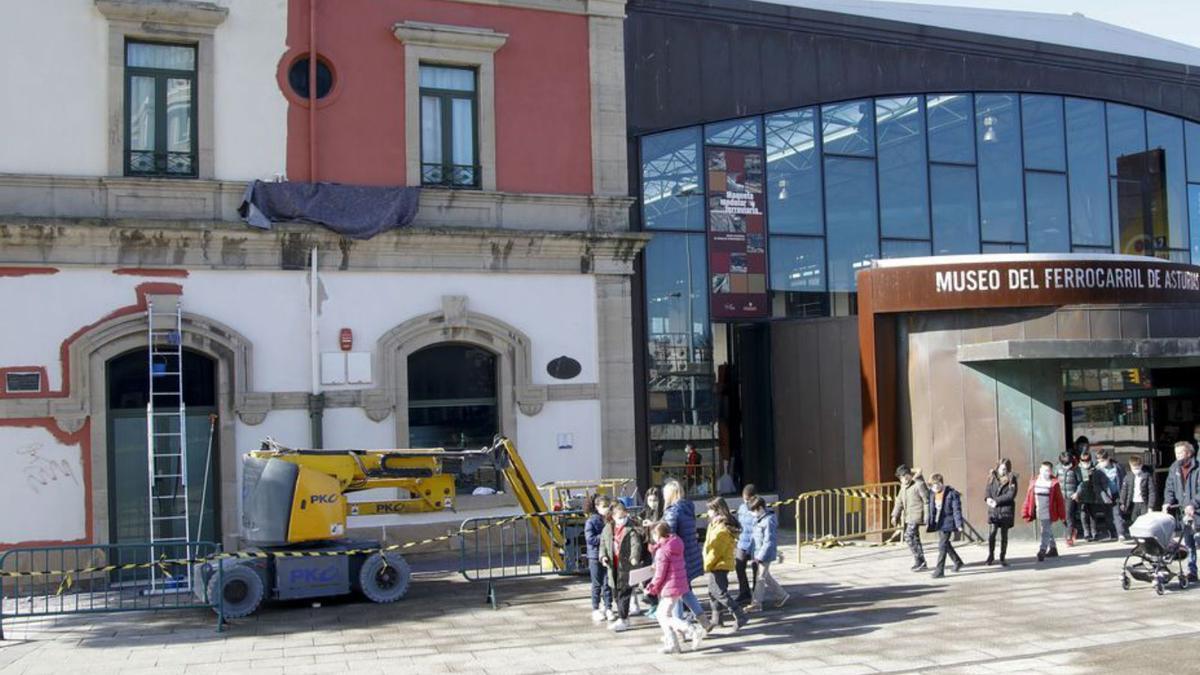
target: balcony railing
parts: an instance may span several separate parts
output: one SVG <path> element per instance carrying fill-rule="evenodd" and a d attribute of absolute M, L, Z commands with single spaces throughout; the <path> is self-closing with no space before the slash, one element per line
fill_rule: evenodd
<path fill-rule="evenodd" d="M 128 150 L 126 154 L 126 175 L 136 176 L 193 177 L 197 176 L 197 159 L 194 152 L 167 152 L 163 153 L 151 151 Z"/>
<path fill-rule="evenodd" d="M 463 189 L 478 189 L 480 184 L 481 167 L 474 165 L 465 165 L 426 163 L 422 165 L 422 185 Z"/>

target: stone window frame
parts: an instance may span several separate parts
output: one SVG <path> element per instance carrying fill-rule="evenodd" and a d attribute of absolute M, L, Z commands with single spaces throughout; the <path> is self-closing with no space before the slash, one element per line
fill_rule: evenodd
<path fill-rule="evenodd" d="M 131 0 L 94 0 L 97 10 L 108 20 L 107 79 L 108 143 L 108 175 L 124 177 L 125 123 L 125 45 L 127 39 L 194 45 L 197 51 L 195 76 L 196 138 L 197 169 L 194 176 L 179 176 L 181 180 L 212 179 L 215 175 L 214 134 L 215 97 L 214 92 L 214 36 L 216 30 L 224 21 L 230 10 L 214 3 L 185 0 L 168 0 L 150 3 Z"/>
<path fill-rule="evenodd" d="M 421 64 L 466 67 L 475 69 L 477 74 L 477 161 L 480 167 L 480 190 L 496 191 L 495 71 L 493 54 L 507 43 L 508 35 L 489 29 L 410 21 L 393 25 L 393 34 L 404 47 L 404 79 L 406 183 L 411 186 L 421 185 L 420 70 Z"/>
<path fill-rule="evenodd" d="M 497 416 L 500 433 L 510 438 L 517 438 L 517 412 L 530 418 L 540 413 L 548 397 L 547 386 L 533 384 L 531 340 L 522 331 L 496 318 L 467 310 L 467 298 L 463 296 L 443 296 L 441 310 L 414 317 L 396 326 L 382 335 L 376 343 L 374 366 L 382 387 L 363 392 L 362 406 L 371 421 L 380 422 L 393 415 L 396 447 L 409 447 L 408 398 L 408 357 L 421 349 L 435 345 L 452 343 L 476 346 L 495 354 L 497 362 Z"/>

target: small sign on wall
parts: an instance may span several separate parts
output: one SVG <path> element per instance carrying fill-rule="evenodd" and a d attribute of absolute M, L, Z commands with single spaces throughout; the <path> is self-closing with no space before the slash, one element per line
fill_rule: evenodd
<path fill-rule="evenodd" d="M 560 450 L 566 450 L 573 449 L 574 445 L 574 433 L 558 433 L 556 441 L 557 447 Z"/>

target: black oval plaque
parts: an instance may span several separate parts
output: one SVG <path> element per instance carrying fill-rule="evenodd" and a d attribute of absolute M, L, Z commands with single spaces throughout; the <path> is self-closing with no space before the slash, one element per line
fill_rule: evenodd
<path fill-rule="evenodd" d="M 581 364 L 576 360 L 570 357 L 564 355 L 556 358 L 550 361 L 547 366 L 547 372 L 552 377 L 563 380 L 569 380 L 579 375 L 581 371 Z"/>

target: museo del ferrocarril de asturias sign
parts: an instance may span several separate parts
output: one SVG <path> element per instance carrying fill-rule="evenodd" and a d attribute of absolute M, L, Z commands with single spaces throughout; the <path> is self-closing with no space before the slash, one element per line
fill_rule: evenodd
<path fill-rule="evenodd" d="M 1016 307 L 1085 304 L 1163 303 L 1200 303 L 1200 267 L 1148 257 L 1105 255 L 1088 256 L 1012 255 L 904 259 L 877 263 L 870 271 L 871 281 L 868 288 L 875 311 L 910 311 L 983 307 Z"/>

